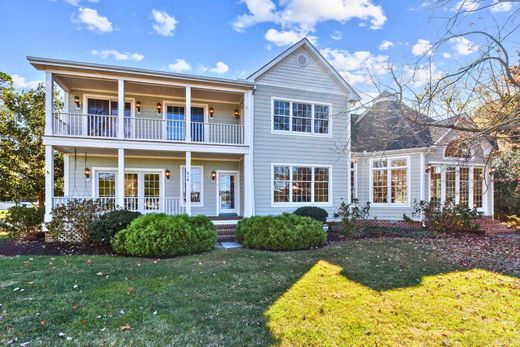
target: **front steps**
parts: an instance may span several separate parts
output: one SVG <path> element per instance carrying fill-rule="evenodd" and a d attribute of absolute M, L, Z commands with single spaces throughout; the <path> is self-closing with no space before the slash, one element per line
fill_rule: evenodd
<path fill-rule="evenodd" d="M 222 242 L 231 241 L 235 241 L 236 239 L 235 232 L 236 228 L 236 224 L 217 224 L 219 225 L 215 225 L 217 232 L 217 241 Z"/>
<path fill-rule="evenodd" d="M 487 235 L 491 235 L 500 234 L 511 233 L 515 232 L 515 230 L 511 228 L 510 229 L 507 225 L 496 219 L 487 218 L 483 218 L 479 223 L 480 225 L 480 229 L 481 229 L 485 231 Z"/>

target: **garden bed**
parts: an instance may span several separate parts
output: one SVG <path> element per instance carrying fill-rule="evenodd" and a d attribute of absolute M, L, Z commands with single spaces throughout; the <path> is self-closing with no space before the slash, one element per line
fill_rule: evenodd
<path fill-rule="evenodd" d="M 50 242 L 45 242 L 41 240 L 35 241 L 22 241 L 6 240 L 1 242 L 0 243 L 0 256 L 34 255 L 48 255 L 52 256 L 63 255 L 105 255 L 112 254 L 112 251 L 109 249 L 91 246 L 82 246 L 70 243 Z"/>

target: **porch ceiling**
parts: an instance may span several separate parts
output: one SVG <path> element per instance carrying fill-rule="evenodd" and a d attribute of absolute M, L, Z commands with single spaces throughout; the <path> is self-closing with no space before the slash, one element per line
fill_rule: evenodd
<path fill-rule="evenodd" d="M 104 92 L 117 95 L 118 86 L 116 80 L 101 79 L 82 77 L 67 75 L 55 75 L 55 79 L 58 84 L 65 89 L 70 90 L 76 90 Z M 125 84 L 125 95 L 139 95 L 164 97 L 185 99 L 185 87 L 171 86 L 133 82 L 127 81 Z M 197 88 L 192 88 L 192 100 L 210 100 L 237 104 L 241 102 L 243 98 L 243 93 L 231 92 L 216 90 L 212 90 L 209 85 L 207 89 Z"/>
<path fill-rule="evenodd" d="M 143 158 L 152 159 L 185 159 L 185 152 L 177 151 L 152 151 L 154 152 L 143 150 L 125 150 L 125 157 Z M 89 156 L 110 156 L 117 157 L 117 149 L 107 148 L 72 147 L 64 146 L 57 146 L 54 148 L 60 152 L 73 155 L 76 151 L 77 156 L 84 156 L 85 152 Z M 244 157 L 240 154 L 216 153 L 200 153 L 192 152 L 192 161 L 208 159 L 213 160 L 234 160 L 239 161 Z"/>

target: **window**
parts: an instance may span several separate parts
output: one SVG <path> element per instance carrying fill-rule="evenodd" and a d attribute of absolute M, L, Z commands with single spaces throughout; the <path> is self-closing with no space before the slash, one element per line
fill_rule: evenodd
<path fill-rule="evenodd" d="M 102 198 L 109 197 L 116 197 L 116 187 L 115 178 L 116 174 L 113 172 L 100 172 L 97 174 L 98 182 L 98 197 Z"/>
<path fill-rule="evenodd" d="M 372 191 L 371 195 L 373 203 L 386 204 L 408 204 L 408 158 L 391 158 L 387 159 L 375 160 L 371 162 Z"/>
<path fill-rule="evenodd" d="M 441 172 L 440 167 L 432 167 L 430 173 L 430 201 L 437 207 L 439 207 L 441 202 L 442 188 Z"/>
<path fill-rule="evenodd" d="M 445 157 L 465 158 L 469 158 L 471 155 L 470 150 L 467 144 L 459 140 L 456 140 L 451 142 L 446 146 L 445 153 Z"/>
<path fill-rule="evenodd" d="M 125 209 L 130 210 L 138 210 L 139 200 L 138 202 L 139 181 L 137 173 L 125 173 L 125 181 L 124 185 L 125 197 Z"/>
<path fill-rule="evenodd" d="M 299 102 L 287 100 L 283 100 L 273 99 L 273 131 L 280 131 L 294 133 L 326 135 L 330 134 L 330 117 L 331 109 L 330 105 L 322 104 L 316 104 L 305 102 Z"/>
<path fill-rule="evenodd" d="M 357 164 L 355 161 L 351 161 L 350 172 L 350 186 L 351 192 L 350 190 L 351 197 L 351 201 L 354 201 L 354 199 L 357 199 L 357 189 L 356 185 L 357 177 Z"/>
<path fill-rule="evenodd" d="M 459 203 L 465 205 L 465 206 L 469 206 L 469 168 L 465 167 L 461 167 L 459 173 Z"/>
<path fill-rule="evenodd" d="M 473 204 L 475 208 L 482 208 L 483 206 L 483 169 L 481 168 L 474 168 L 473 171 Z"/>
<path fill-rule="evenodd" d="M 455 203 L 456 199 L 456 168 L 454 167 L 448 167 L 446 170 L 446 199 L 445 201 L 453 203 Z"/>
<path fill-rule="evenodd" d="M 308 166 L 286 165 L 273 165 L 273 204 L 293 203 L 299 205 L 303 205 L 309 203 L 330 203 L 330 167 Z"/>
<path fill-rule="evenodd" d="M 159 209 L 160 185 L 160 175 L 156 173 L 146 173 L 143 175 L 144 187 L 144 206 L 145 210 L 155 210 Z"/>
<path fill-rule="evenodd" d="M 89 136 L 115 137 L 117 133 L 118 102 L 107 99 L 98 99 L 88 98 L 87 103 L 88 125 Z M 124 111 L 124 117 L 129 119 L 131 116 L 131 102 L 125 102 Z M 131 133 L 130 121 L 125 120 L 125 136 L 129 137 Z"/>
<path fill-rule="evenodd" d="M 191 198 L 192 206 L 203 206 L 203 192 L 202 188 L 203 180 L 203 166 L 191 166 Z M 181 189 L 184 202 L 186 201 L 186 170 L 185 166 L 182 166 L 182 170 Z"/>

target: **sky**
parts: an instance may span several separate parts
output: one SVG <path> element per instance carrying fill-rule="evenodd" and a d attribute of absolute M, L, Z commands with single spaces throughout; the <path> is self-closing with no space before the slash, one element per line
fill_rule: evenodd
<path fill-rule="evenodd" d="M 2 46 L 0 53 L 0 70 L 12 75 L 15 87 L 23 89 L 32 87 L 44 78 L 43 73 L 34 69 L 26 60 L 26 56 L 44 57 L 230 78 L 245 78 L 301 38 L 307 37 L 361 95 L 375 92 L 370 77 L 383 80 L 389 78 L 388 64 L 394 64 L 405 76 L 418 59 L 430 56 L 434 59 L 433 69 L 414 75 L 411 84 L 419 89 L 430 75 L 441 76 L 476 54 L 481 46 L 478 42 L 465 39 L 453 40 L 431 55 L 431 46 L 445 30 L 445 17 L 453 13 L 453 7 L 433 8 L 428 1 L 336 0 L 142 0 L 0 0 L 0 35 Z M 520 5 L 516 2 L 503 2 L 491 9 L 495 18 L 505 18 Z M 487 24 L 469 14 L 464 16 L 461 30 L 474 26 L 476 22 L 484 28 Z M 515 37 L 505 44 L 513 51 L 519 47 Z M 478 6 L 473 0 L 461 0 L 464 7 Z"/>

